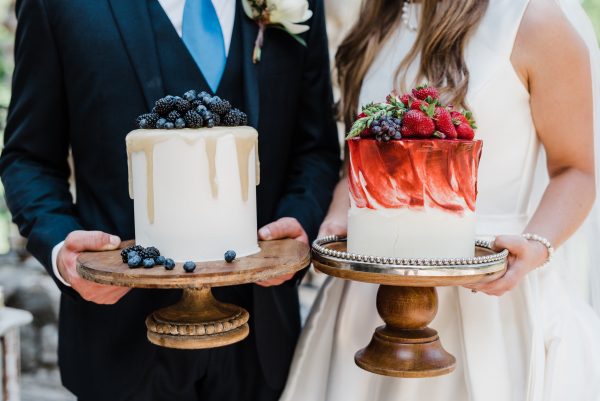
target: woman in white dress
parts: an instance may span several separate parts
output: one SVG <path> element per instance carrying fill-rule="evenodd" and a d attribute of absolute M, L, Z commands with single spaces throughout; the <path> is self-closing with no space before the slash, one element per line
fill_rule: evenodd
<path fill-rule="evenodd" d="M 448 87 L 445 98 L 454 104 L 467 104 L 473 111 L 478 124 L 477 136 L 485 142 L 479 173 L 478 236 L 495 237 L 496 246 L 511 251 L 509 267 L 505 276 L 491 283 L 467 289 L 459 287 L 439 288 L 439 311 L 431 327 L 437 329 L 444 347 L 458 359 L 455 372 L 444 376 L 424 379 L 399 379 L 375 375 L 357 368 L 353 360 L 354 352 L 368 344 L 374 329 L 382 323 L 375 311 L 376 285 L 332 279 L 325 284 L 305 325 L 282 401 L 595 401 L 600 399 L 600 321 L 590 307 L 560 277 L 560 271 L 570 268 L 559 250 L 551 264 L 538 270 L 548 257 L 547 248 L 538 242 L 524 239 L 520 234 L 528 232 L 544 236 L 557 248 L 578 229 L 593 205 L 595 194 L 593 127 L 593 93 L 597 85 L 597 49 L 590 25 L 577 0 L 426 0 L 405 6 L 401 0 L 365 0 L 360 18 L 340 48 L 336 60 L 342 95 L 343 118 L 350 123 L 360 104 L 384 100 L 387 93 L 427 81 L 439 87 Z M 348 199 L 346 181 L 341 179 L 320 234 L 345 234 Z M 537 161 L 543 148 L 547 157 L 546 169 L 549 179 L 541 201 L 530 210 Z"/>

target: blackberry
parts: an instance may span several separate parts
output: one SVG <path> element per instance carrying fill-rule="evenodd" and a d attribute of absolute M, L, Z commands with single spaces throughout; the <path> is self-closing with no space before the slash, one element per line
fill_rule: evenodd
<path fill-rule="evenodd" d="M 175 108 L 179 113 L 184 114 L 191 109 L 192 109 L 192 105 L 191 102 L 183 98 L 178 98 L 175 103 Z"/>
<path fill-rule="evenodd" d="M 171 96 L 166 96 L 156 101 L 154 111 L 162 116 L 168 115 L 167 114 L 172 111 L 175 105 L 175 97 Z"/>
<path fill-rule="evenodd" d="M 231 110 L 231 104 L 226 100 L 222 100 L 219 96 L 214 96 L 207 105 L 208 109 L 212 112 L 219 115 L 223 115 L 227 113 Z"/>
<path fill-rule="evenodd" d="M 154 258 L 154 260 L 156 265 L 164 265 L 166 260 L 166 258 L 164 256 L 160 255 Z"/>
<path fill-rule="evenodd" d="M 128 256 L 130 252 L 135 252 L 137 253 L 144 249 L 143 248 L 143 247 L 139 245 L 134 245 L 136 246 L 130 246 L 125 248 L 121 250 L 121 255 L 123 263 L 127 263 L 128 261 Z"/>
<path fill-rule="evenodd" d="M 156 124 L 156 123 L 160 117 L 158 114 L 152 113 L 147 113 L 141 115 L 136 118 L 136 125 L 141 129 L 148 129 L 155 128 Z"/>
<path fill-rule="evenodd" d="M 191 261 L 186 261 L 183 266 L 184 270 L 188 273 L 190 273 L 194 271 L 196 267 L 196 265 L 195 263 Z"/>
<path fill-rule="evenodd" d="M 236 257 L 236 252 L 232 250 L 225 251 L 224 258 L 227 263 L 230 263 L 234 261 Z"/>
<path fill-rule="evenodd" d="M 197 92 L 194 90 L 189 90 L 183 94 L 183 99 L 188 100 L 186 101 L 192 102 L 196 100 L 197 96 Z"/>
<path fill-rule="evenodd" d="M 180 113 L 178 111 L 174 110 L 168 114 L 167 119 L 171 122 L 175 123 L 176 120 L 182 117 Z"/>
<path fill-rule="evenodd" d="M 211 117 L 214 121 L 216 126 L 220 125 L 221 123 L 221 118 L 219 114 L 213 112 Z"/>
<path fill-rule="evenodd" d="M 175 128 L 180 129 L 181 129 L 185 128 L 186 124 L 185 120 L 182 118 L 178 118 L 175 122 Z"/>
<path fill-rule="evenodd" d="M 156 128 L 159 129 L 164 129 L 168 121 L 164 118 L 160 118 L 156 123 Z"/>
<path fill-rule="evenodd" d="M 144 259 L 147 258 L 151 258 L 153 259 L 159 256 L 160 256 L 160 252 L 156 247 L 152 246 L 145 248 L 144 249 L 141 255 Z M 143 256 L 143 255 L 147 255 L 148 256 Z"/>
<path fill-rule="evenodd" d="M 188 128 L 201 128 L 203 124 L 203 119 L 200 114 L 192 110 L 186 113 L 184 117 L 185 123 Z"/>
<path fill-rule="evenodd" d="M 247 125 L 247 118 L 246 114 L 242 112 L 238 109 L 234 108 L 225 115 L 222 120 L 223 125 L 228 126 L 238 126 Z"/>
<path fill-rule="evenodd" d="M 168 270 L 173 270 L 175 266 L 175 262 L 171 258 L 167 258 L 164 263 L 165 269 Z"/>
<path fill-rule="evenodd" d="M 143 267 L 147 269 L 152 268 L 155 266 L 155 262 L 154 259 L 150 258 L 145 258 L 143 261 Z"/>
<path fill-rule="evenodd" d="M 130 258 L 129 258 L 127 262 L 129 267 L 132 268 L 136 268 L 141 266 L 142 262 L 142 258 L 138 255 L 137 254 Z"/>
<path fill-rule="evenodd" d="M 192 106 L 194 109 L 200 106 L 204 106 L 204 103 L 199 99 L 197 99 L 191 102 Z"/>

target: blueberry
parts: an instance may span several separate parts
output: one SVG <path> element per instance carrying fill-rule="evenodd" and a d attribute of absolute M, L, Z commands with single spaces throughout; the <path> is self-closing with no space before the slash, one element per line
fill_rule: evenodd
<path fill-rule="evenodd" d="M 175 266 L 175 262 L 171 258 L 167 258 L 164 263 L 165 269 L 169 270 L 173 270 Z"/>
<path fill-rule="evenodd" d="M 215 122 L 214 119 L 210 118 L 209 118 L 206 123 L 206 126 L 209 128 L 213 128 L 215 126 Z"/>
<path fill-rule="evenodd" d="M 148 258 L 147 258 L 143 260 L 143 267 L 147 269 L 154 267 L 155 263 L 154 259 Z"/>
<path fill-rule="evenodd" d="M 208 109 L 203 105 L 198 105 L 200 106 L 196 107 L 195 111 L 201 115 L 202 116 L 203 114 L 208 112 Z"/>
<path fill-rule="evenodd" d="M 163 256 L 161 255 L 154 258 L 154 260 L 156 265 L 164 265 L 166 261 L 166 258 Z"/>
<path fill-rule="evenodd" d="M 183 94 L 183 98 L 191 102 L 195 100 L 196 100 L 197 94 L 198 93 L 194 90 L 189 90 Z"/>
<path fill-rule="evenodd" d="M 171 121 L 167 122 L 164 126 L 164 128 L 168 130 L 170 129 L 174 129 L 175 127 L 175 126 Z"/>
<path fill-rule="evenodd" d="M 128 259 L 128 266 L 131 268 L 135 268 L 139 267 L 142 263 L 142 260 L 140 256 L 136 254 L 134 256 Z"/>
<path fill-rule="evenodd" d="M 159 129 L 164 129 L 166 124 L 168 121 L 164 118 L 160 118 L 156 123 L 156 128 Z"/>
<path fill-rule="evenodd" d="M 225 261 L 228 263 L 234 262 L 232 261 L 235 260 L 236 256 L 236 252 L 232 250 L 229 250 L 225 252 L 224 257 Z"/>
<path fill-rule="evenodd" d="M 191 261 L 188 261 L 184 263 L 183 267 L 186 272 L 190 273 L 194 271 L 196 267 L 196 265 L 195 263 Z"/>
<path fill-rule="evenodd" d="M 175 122 L 175 126 L 177 129 L 181 129 L 185 128 L 186 124 L 185 120 L 182 118 L 177 118 Z"/>
<path fill-rule="evenodd" d="M 134 251 L 131 251 L 127 253 L 127 259 L 130 259 L 135 256 L 139 256 L 138 252 Z"/>

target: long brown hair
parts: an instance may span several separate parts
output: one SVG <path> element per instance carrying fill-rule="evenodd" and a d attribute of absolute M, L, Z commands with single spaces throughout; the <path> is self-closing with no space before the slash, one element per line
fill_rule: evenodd
<path fill-rule="evenodd" d="M 420 54 L 420 61 L 416 82 L 425 81 L 441 89 L 443 98 L 451 104 L 464 105 L 468 87 L 469 73 L 464 58 L 464 51 L 468 38 L 486 11 L 489 0 L 422 0 L 422 10 L 417 37 L 413 46 L 398 67 L 396 77 L 401 90 L 405 90 L 406 73 L 408 68 Z M 373 61 L 401 19 L 403 5 L 406 0 L 363 0 L 359 18 L 338 49 L 335 60 L 338 80 L 341 92 L 340 116 L 348 128 L 356 114 L 360 92 L 364 78 Z"/>

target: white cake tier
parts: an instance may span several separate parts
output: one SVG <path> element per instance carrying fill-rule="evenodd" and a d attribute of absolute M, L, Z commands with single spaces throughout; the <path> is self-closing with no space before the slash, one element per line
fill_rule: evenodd
<path fill-rule="evenodd" d="M 129 163 L 130 195 L 134 200 L 134 208 L 136 243 L 145 246 L 155 246 L 166 256 L 178 261 L 201 261 L 221 260 L 227 250 L 234 250 L 239 257 L 257 253 L 256 187 L 259 179 L 258 150 L 258 133 L 251 127 L 216 127 L 211 129 L 151 130 L 135 130 L 128 134 L 126 139 Z"/>
<path fill-rule="evenodd" d="M 459 213 L 444 211 L 437 208 L 428 208 L 421 210 L 413 210 L 408 208 L 390 209 L 379 209 L 359 208 L 352 204 L 348 217 L 348 252 L 366 255 L 399 258 L 461 258 L 474 256 L 475 224 L 475 213 L 470 211 Z"/>

